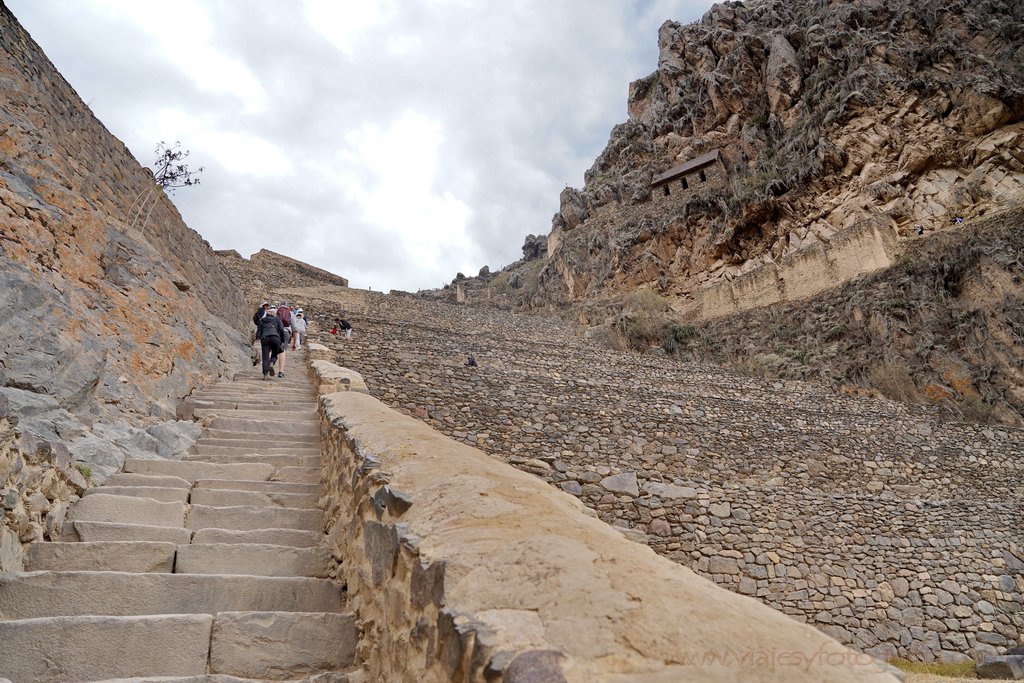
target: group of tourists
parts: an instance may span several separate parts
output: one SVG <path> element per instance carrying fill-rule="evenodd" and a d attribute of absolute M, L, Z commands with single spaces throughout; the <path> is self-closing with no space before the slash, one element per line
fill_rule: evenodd
<path fill-rule="evenodd" d="M 305 313 L 302 308 L 297 308 L 293 311 L 287 301 L 274 305 L 264 300 L 253 315 L 253 322 L 256 326 L 256 339 L 260 340 L 263 376 L 264 381 L 274 376 L 283 379 L 287 349 L 297 350 L 302 348 L 302 342 L 308 329 Z M 260 360 L 253 358 L 253 366 Z"/>
<path fill-rule="evenodd" d="M 300 350 L 308 329 L 309 320 L 302 308 L 291 309 L 287 301 L 272 305 L 269 301 L 263 301 L 254 313 L 252 319 L 256 329 L 255 339 L 260 341 L 263 375 L 264 380 L 274 377 L 283 378 L 287 350 Z M 334 318 L 334 324 L 328 333 L 351 338 L 353 329 L 350 323 L 343 318 Z M 260 362 L 260 357 L 253 355 L 253 366 Z"/>

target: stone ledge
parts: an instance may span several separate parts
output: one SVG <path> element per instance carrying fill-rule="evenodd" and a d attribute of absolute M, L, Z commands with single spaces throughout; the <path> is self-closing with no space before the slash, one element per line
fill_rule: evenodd
<path fill-rule="evenodd" d="M 313 342 L 307 344 L 308 357 L 310 361 L 322 360 L 327 361 L 333 360 L 334 356 L 333 352 L 326 346 Z"/>
<path fill-rule="evenodd" d="M 388 680 L 456 681 L 566 681 L 739 680 L 755 675 L 761 681 L 896 681 L 886 666 L 749 598 L 736 595 L 627 540 L 610 527 L 586 515 L 580 501 L 390 409 L 364 393 L 348 391 L 322 395 L 320 402 L 327 486 L 327 527 L 356 611 L 366 630 L 365 656 L 372 671 Z"/>
<path fill-rule="evenodd" d="M 321 395 L 349 391 L 368 393 L 366 385 L 361 375 L 353 370 L 341 367 L 329 361 L 313 359 L 309 364 L 312 377 Z M 310 356 L 314 353 L 313 344 L 310 344 Z"/>

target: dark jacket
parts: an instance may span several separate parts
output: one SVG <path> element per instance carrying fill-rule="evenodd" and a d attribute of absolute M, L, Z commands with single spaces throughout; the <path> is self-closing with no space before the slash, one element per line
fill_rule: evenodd
<path fill-rule="evenodd" d="M 259 323 L 267 314 L 266 310 L 262 307 L 257 308 L 253 315 L 252 320 L 255 325 L 259 326 Z"/>
<path fill-rule="evenodd" d="M 280 319 L 274 316 L 268 315 L 259 321 L 257 332 L 257 339 L 263 340 L 272 337 L 276 337 L 279 341 L 285 339 L 285 334 L 284 327 Z"/>

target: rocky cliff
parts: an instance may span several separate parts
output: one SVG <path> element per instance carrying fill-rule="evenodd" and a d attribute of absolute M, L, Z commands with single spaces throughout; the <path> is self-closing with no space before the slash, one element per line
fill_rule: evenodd
<path fill-rule="evenodd" d="M 98 477 L 117 469 L 129 449 L 135 454 L 172 455 L 191 434 L 174 421 L 177 402 L 199 384 L 217 378 L 244 358 L 245 302 L 206 242 L 183 222 L 176 209 L 126 147 L 100 123 L 4 5 L 0 4 L 0 310 L 6 331 L 0 343 L 0 389 L 20 418 L 20 428 L 46 439 L 66 442 L 76 460 L 90 463 Z"/>
<path fill-rule="evenodd" d="M 892 263 L 904 237 L 950 225 L 956 216 L 969 221 L 1024 195 L 1024 5 L 1006 0 L 908 2 L 904 0 L 766 0 L 717 4 L 700 21 L 686 26 L 669 21 L 659 29 L 659 69 L 629 86 L 628 120 L 614 128 L 606 148 L 587 172 L 583 189 L 565 189 L 549 236 L 547 265 L 518 298 L 528 306 L 541 307 L 610 298 L 641 286 L 671 297 L 675 308 L 699 319 L 742 309 L 700 306 L 702 293 L 759 267 L 779 267 L 778 281 L 792 274 L 785 265 L 806 255 L 800 277 L 782 300 L 805 296 Z M 839 245 L 831 257 L 822 250 Z"/>

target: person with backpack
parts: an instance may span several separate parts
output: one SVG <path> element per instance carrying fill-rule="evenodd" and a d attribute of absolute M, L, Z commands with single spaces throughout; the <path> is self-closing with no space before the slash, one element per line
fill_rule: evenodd
<path fill-rule="evenodd" d="M 302 340 L 307 330 L 307 323 L 304 317 L 304 312 L 302 308 L 296 310 L 292 319 L 291 332 L 292 330 L 291 346 L 292 350 L 297 350 L 301 349 Z"/>
<path fill-rule="evenodd" d="M 283 371 L 285 366 L 286 354 L 287 349 L 290 343 L 291 331 L 291 326 L 293 317 L 287 301 L 282 301 L 277 308 L 277 315 L 283 325 L 285 333 L 283 338 L 281 351 L 278 356 L 278 366 L 277 377 L 283 378 Z"/>
<path fill-rule="evenodd" d="M 270 306 L 269 302 L 263 301 L 253 314 L 252 319 L 253 322 L 256 327 L 256 331 L 252 335 L 250 342 L 251 346 L 258 338 L 258 332 L 260 320 L 264 318 Z M 260 355 L 252 348 L 252 365 L 255 366 L 260 363 Z"/>
<path fill-rule="evenodd" d="M 292 314 L 287 301 L 284 301 L 278 306 L 277 311 L 278 318 L 280 319 L 285 328 L 290 328 L 292 321 Z"/>
<path fill-rule="evenodd" d="M 272 376 L 272 369 L 279 356 L 283 356 L 284 350 L 285 329 L 281 321 L 277 316 L 277 309 L 271 307 L 267 310 L 267 314 L 260 319 L 257 330 L 257 336 L 261 344 L 263 379 L 267 380 L 268 376 Z"/>
<path fill-rule="evenodd" d="M 267 314 L 267 310 L 271 307 L 270 306 L 269 302 L 263 301 L 253 314 L 252 319 L 254 324 L 258 327 L 260 320 Z"/>

